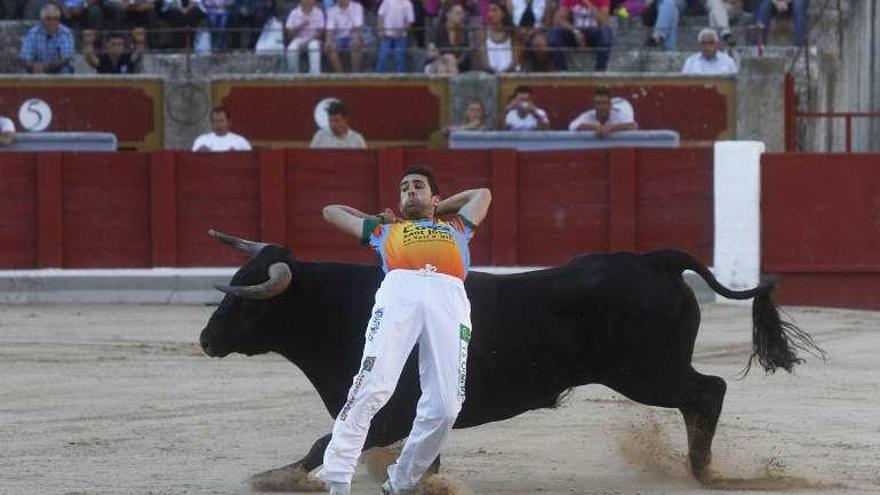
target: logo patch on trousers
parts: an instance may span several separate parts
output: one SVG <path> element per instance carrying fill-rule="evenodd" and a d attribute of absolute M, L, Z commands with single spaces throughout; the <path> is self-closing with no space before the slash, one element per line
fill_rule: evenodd
<path fill-rule="evenodd" d="M 355 378 L 354 382 L 350 391 L 348 398 L 339 415 L 339 418 L 342 422 L 346 420 L 351 409 L 354 401 L 363 384 L 366 374 L 372 370 L 375 364 L 376 356 L 366 356 L 363 361 L 361 369 Z"/>
<path fill-rule="evenodd" d="M 465 399 L 465 390 L 466 378 L 467 362 L 468 348 L 471 337 L 471 329 L 467 326 L 461 323 L 459 330 L 460 334 L 458 378 L 459 397 L 463 402 Z"/>
<path fill-rule="evenodd" d="M 378 307 L 374 312 L 368 326 L 367 339 L 370 343 L 374 340 L 375 336 L 379 329 L 384 313 L 384 307 Z"/>

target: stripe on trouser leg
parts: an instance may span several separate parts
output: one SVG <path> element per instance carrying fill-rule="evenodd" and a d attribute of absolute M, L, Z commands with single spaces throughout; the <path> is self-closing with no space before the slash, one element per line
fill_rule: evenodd
<path fill-rule="evenodd" d="M 364 356 L 363 363 L 361 369 L 355 379 L 348 398 L 338 417 L 342 421 L 346 421 L 347 418 L 354 401 L 363 385 L 366 375 L 366 374 L 372 370 L 377 356 Z"/>
<path fill-rule="evenodd" d="M 471 337 L 471 329 L 467 326 L 463 324 L 460 324 L 459 358 L 458 369 L 458 391 L 460 400 L 463 402 L 465 399 L 466 390 L 465 390 L 467 366 L 467 359 L 469 342 Z"/>

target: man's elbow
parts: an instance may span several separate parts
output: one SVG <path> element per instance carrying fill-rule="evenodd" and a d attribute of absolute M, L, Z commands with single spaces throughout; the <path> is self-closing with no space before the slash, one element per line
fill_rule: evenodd
<path fill-rule="evenodd" d="M 489 188 L 482 188 L 478 190 L 478 193 L 482 200 L 488 205 L 492 200 L 492 194 Z"/>
<path fill-rule="evenodd" d="M 338 209 L 335 205 L 328 205 L 323 208 L 322 213 L 324 220 L 330 223 L 333 223 L 333 220 Z"/>

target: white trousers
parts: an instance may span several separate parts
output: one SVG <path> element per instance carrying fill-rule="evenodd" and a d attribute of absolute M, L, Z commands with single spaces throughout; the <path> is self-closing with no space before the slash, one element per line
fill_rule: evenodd
<path fill-rule="evenodd" d="M 470 305 L 462 282 L 454 277 L 425 270 L 393 270 L 387 274 L 376 295 L 372 316 L 367 326 L 365 347 L 360 370 L 355 376 L 346 402 L 335 422 L 331 440 L 325 451 L 323 465 L 317 476 L 327 483 L 350 483 L 373 417 L 388 401 L 395 389 L 402 369 L 414 345 L 419 344 L 419 369 L 422 394 L 418 402 L 415 420 L 397 463 L 389 467 L 389 477 L 396 490 L 413 489 L 442 449 L 464 400 L 467 352 L 471 332 Z"/>
<path fill-rule="evenodd" d="M 296 73 L 300 72 L 299 66 L 300 62 L 300 52 L 304 44 L 308 53 L 309 69 L 309 73 L 316 74 L 321 73 L 321 44 L 319 40 L 313 39 L 307 41 L 299 38 L 295 38 L 288 44 L 286 53 L 287 67 L 290 72 Z"/>

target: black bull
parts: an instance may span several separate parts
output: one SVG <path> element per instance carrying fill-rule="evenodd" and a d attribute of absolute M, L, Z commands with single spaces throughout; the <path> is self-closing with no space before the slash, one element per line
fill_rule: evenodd
<path fill-rule="evenodd" d="M 680 409 L 686 424 L 690 464 L 695 478 L 707 480 L 713 438 L 726 391 L 724 379 L 699 373 L 690 365 L 701 316 L 698 303 L 681 276 L 685 269 L 698 273 L 714 291 L 730 299 L 753 299 L 753 353 L 746 366 L 756 360 L 768 373 L 780 368 L 789 371 L 800 362 L 795 348 L 820 353 L 806 333 L 781 320 L 771 298 L 771 283 L 746 291 L 727 290 L 698 260 L 683 252 L 665 250 L 640 255 L 623 253 L 581 256 L 560 267 L 505 276 L 471 272 L 465 286 L 472 305 L 473 334 L 467 361 L 467 397 L 454 428 L 465 428 L 506 419 L 534 409 L 555 407 L 568 389 L 585 384 L 600 383 L 642 404 Z M 221 357 L 236 351 L 249 355 L 276 351 L 299 367 L 314 386 L 334 419 L 343 407 L 353 376 L 357 373 L 365 340 L 365 329 L 382 275 L 376 266 L 294 261 L 283 247 L 241 240 L 212 231 L 212 236 L 252 254 L 253 258 L 234 275 L 230 286 L 217 286 L 227 294 L 201 334 L 201 344 L 207 355 Z M 364 448 L 389 445 L 405 437 L 411 428 L 420 391 L 415 352 L 411 353 L 394 394 L 372 422 Z M 320 465 L 330 434 L 318 439 L 303 459 L 279 471 L 306 473 Z M 257 485 L 270 478 L 254 478 Z"/>

